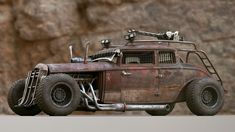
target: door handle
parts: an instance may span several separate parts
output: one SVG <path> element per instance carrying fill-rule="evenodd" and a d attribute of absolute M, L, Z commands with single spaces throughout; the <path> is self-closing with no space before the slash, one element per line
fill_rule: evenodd
<path fill-rule="evenodd" d="M 125 72 L 127 71 L 122 71 L 122 75 L 127 76 L 129 76 L 133 73 Z"/>
<path fill-rule="evenodd" d="M 159 78 L 163 78 L 165 76 L 163 74 L 159 74 L 155 77 Z"/>

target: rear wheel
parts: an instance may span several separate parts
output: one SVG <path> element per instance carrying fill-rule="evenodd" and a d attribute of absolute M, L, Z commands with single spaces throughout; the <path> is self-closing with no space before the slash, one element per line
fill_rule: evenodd
<path fill-rule="evenodd" d="M 171 111 L 172 113 L 173 108 L 174 110 L 175 103 L 169 104 L 170 107 L 169 110 L 155 110 L 157 111 L 154 110 L 146 111 L 147 113 L 153 116 L 163 116 L 168 115 Z"/>
<path fill-rule="evenodd" d="M 67 115 L 71 113 L 78 108 L 78 106 L 80 102 L 80 89 L 77 83 L 71 76 L 64 74 L 53 74 L 55 75 L 50 75 L 44 78 L 40 83 L 38 88 L 36 92 L 36 101 L 40 108 L 46 113 L 50 115 L 61 116 Z"/>
<path fill-rule="evenodd" d="M 15 106 L 17 105 L 20 98 L 22 98 L 25 86 L 25 79 L 21 79 L 15 82 L 14 83 L 11 87 L 8 93 L 8 104 L 10 108 L 11 108 L 13 112 L 19 115 L 24 116 L 31 116 L 39 114 L 41 111 L 37 105 L 33 105 L 29 107 L 19 107 Z"/>
<path fill-rule="evenodd" d="M 195 80 L 188 85 L 186 92 L 186 102 L 191 112 L 197 115 L 214 115 L 219 112 L 220 109 L 222 108 L 224 100 L 224 91 L 221 85 L 215 80 L 211 78 L 202 78 L 204 79 Z"/>

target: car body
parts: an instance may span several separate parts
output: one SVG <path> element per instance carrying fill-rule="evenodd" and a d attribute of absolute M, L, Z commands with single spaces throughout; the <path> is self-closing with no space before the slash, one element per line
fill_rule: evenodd
<path fill-rule="evenodd" d="M 191 111 L 197 115 L 214 115 L 220 110 L 223 104 L 223 85 L 220 77 L 204 51 L 198 50 L 195 43 L 186 41 L 164 40 L 130 40 L 132 41 L 124 45 L 114 46 L 116 45 L 107 46 L 93 55 L 88 56 L 86 51 L 84 59 L 71 56 L 71 62 L 58 64 L 38 64 L 28 75 L 25 82 L 23 90 L 17 104 L 16 108 L 10 105 L 14 112 L 20 115 L 28 115 L 19 113 L 15 109 L 28 108 L 36 105 L 39 113 L 41 110 L 50 115 L 69 115 L 73 110 L 90 111 L 116 111 L 143 110 L 152 115 L 165 115 L 172 111 L 175 103 L 186 101 Z M 202 62 L 202 66 L 189 63 L 190 55 L 196 55 Z M 175 45 L 181 45 L 192 46 L 190 49 L 178 48 Z M 71 96 L 68 102 L 63 104 L 68 96 Z M 198 92 L 201 97 L 192 95 Z M 12 100 L 13 97 L 9 95 L 8 100 Z M 196 87 L 201 90 L 195 92 Z M 31 113 L 29 111 L 29 115 L 36 115 Z M 57 83 L 59 87 L 55 89 Z M 9 101 L 11 105 L 13 101 Z M 66 83 L 59 83 L 64 81 Z"/>

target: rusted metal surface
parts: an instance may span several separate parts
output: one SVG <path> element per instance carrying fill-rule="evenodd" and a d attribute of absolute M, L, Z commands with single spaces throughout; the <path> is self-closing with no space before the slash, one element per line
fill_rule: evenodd
<path fill-rule="evenodd" d="M 88 72 L 96 72 L 108 70 L 111 70 L 119 68 L 117 65 L 111 63 L 105 62 L 96 62 L 92 63 L 88 63 L 86 64 L 80 63 L 72 63 L 56 64 L 48 64 L 49 70 L 49 71 L 51 74 L 60 73 L 71 73 Z"/>
<path fill-rule="evenodd" d="M 196 78 L 200 78 L 204 76 L 209 76 L 208 72 L 205 69 L 191 65 L 179 63 L 179 59 L 178 58 L 176 64 L 161 65 L 157 64 L 158 50 L 166 50 L 175 51 L 176 49 L 166 46 L 166 44 L 150 44 L 151 42 L 140 42 L 136 45 L 130 45 L 119 47 L 121 52 L 146 51 L 154 51 L 154 57 L 153 64 L 134 64 L 130 65 L 126 64 L 122 64 L 121 57 L 118 58 L 119 60 L 117 64 L 106 62 L 89 62 L 86 64 L 79 63 L 53 64 L 47 64 L 50 74 L 59 73 L 71 73 L 94 72 L 101 72 L 102 76 L 100 80 L 102 80 L 102 84 L 99 84 L 99 96 L 101 101 L 105 103 L 125 102 L 126 103 L 166 103 L 175 102 L 182 91 L 185 85 L 192 80 Z M 178 55 L 175 56 L 178 57 Z M 101 83 L 101 81 L 98 82 Z"/>
<path fill-rule="evenodd" d="M 141 103 L 150 102 L 146 100 L 154 100 L 155 96 L 155 94 L 157 91 L 158 86 L 157 81 L 156 74 L 157 76 L 157 70 L 150 67 L 143 69 L 139 70 L 134 67 L 132 68 L 134 69 L 127 69 L 124 71 L 132 74 L 130 75 L 121 75 L 121 82 L 123 85 L 123 87 L 121 89 L 122 97 L 122 101 L 128 103 L 134 103 L 139 102 Z M 148 97 L 148 99 L 145 98 Z"/>
<path fill-rule="evenodd" d="M 119 103 L 121 100 L 121 90 L 122 86 L 121 79 L 121 75 L 120 77 L 121 73 L 120 70 L 114 70 L 112 71 L 106 71 L 105 74 L 105 78 L 104 80 L 105 84 L 105 88 L 103 93 L 104 95 L 104 97 L 102 101 L 108 103 L 113 103 L 118 101 Z"/>
<path fill-rule="evenodd" d="M 176 97 L 178 96 L 179 92 L 180 91 L 182 87 L 183 79 L 182 77 L 184 76 L 181 67 L 180 69 L 181 65 L 178 64 L 173 67 L 169 66 L 170 65 L 166 66 L 159 67 L 159 89 L 158 96 L 159 94 L 159 99 L 158 101 L 174 102 Z M 161 68 L 163 67 L 169 67 L 167 68 Z"/>

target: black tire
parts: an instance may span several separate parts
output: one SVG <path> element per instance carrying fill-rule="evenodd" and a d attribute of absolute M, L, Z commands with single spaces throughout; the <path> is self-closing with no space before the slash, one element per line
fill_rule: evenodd
<path fill-rule="evenodd" d="M 36 94 L 36 101 L 38 105 L 43 111 L 49 115 L 56 116 L 63 116 L 71 114 L 74 110 L 76 110 L 79 105 L 80 101 L 80 95 L 81 97 L 80 89 L 77 83 L 71 76 L 64 74 L 54 74 L 48 76 L 41 80 L 37 89 Z"/>
<path fill-rule="evenodd" d="M 201 79 L 195 80 L 189 84 L 186 90 L 186 101 L 187 105 L 191 112 L 195 114 L 196 115 L 214 115 L 218 113 L 222 107 L 224 102 L 224 91 L 221 85 L 215 80 L 211 78 L 205 78 Z"/>
<path fill-rule="evenodd" d="M 25 79 L 21 79 L 17 81 L 13 83 L 13 84 L 10 89 L 8 93 L 8 104 L 10 108 L 11 108 L 13 112 L 19 115 L 24 116 L 31 116 L 39 114 L 41 111 L 37 105 L 35 105 L 28 107 L 15 107 L 18 103 L 18 101 L 23 95 L 24 90 L 25 86 Z"/>
<path fill-rule="evenodd" d="M 173 108 L 174 110 L 175 103 L 171 103 L 173 104 L 169 104 L 170 108 L 169 110 L 160 110 L 152 111 L 154 110 L 148 111 L 145 112 L 149 114 L 149 115 L 156 116 L 163 116 L 168 115 L 171 111 L 172 113 Z"/>

